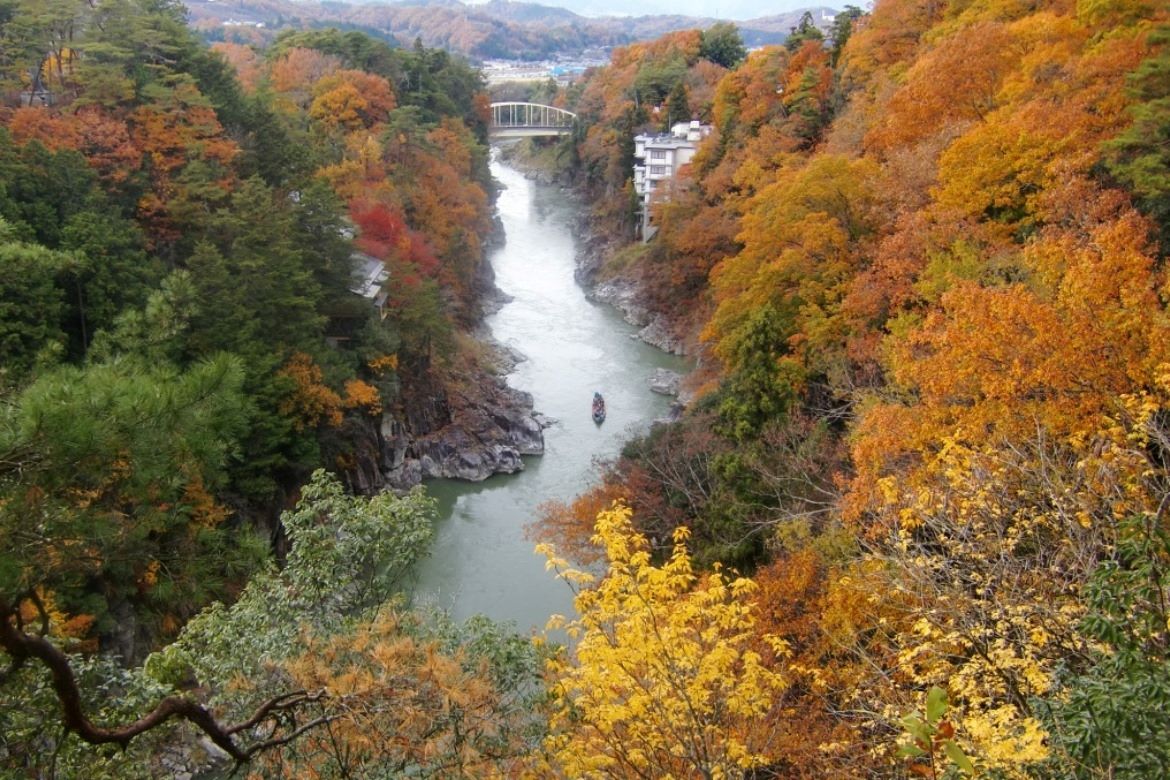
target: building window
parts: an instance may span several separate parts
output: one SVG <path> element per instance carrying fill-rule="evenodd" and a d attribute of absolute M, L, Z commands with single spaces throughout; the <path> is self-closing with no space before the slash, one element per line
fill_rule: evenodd
<path fill-rule="evenodd" d="M 652 165 L 649 170 L 651 175 L 666 175 L 666 166 L 660 165 Z"/>
<path fill-rule="evenodd" d="M 655 160 L 666 160 L 666 154 L 665 150 L 651 150 L 650 155 L 650 159 Z"/>

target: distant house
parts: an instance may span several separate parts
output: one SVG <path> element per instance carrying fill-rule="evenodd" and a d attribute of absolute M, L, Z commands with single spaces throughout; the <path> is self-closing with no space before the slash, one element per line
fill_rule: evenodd
<path fill-rule="evenodd" d="M 703 125 L 696 119 L 688 123 L 679 123 L 674 125 L 669 133 L 636 135 L 634 157 L 642 162 L 634 165 L 634 186 L 641 203 L 641 233 L 643 241 L 649 240 L 657 229 L 650 224 L 650 204 L 653 199 L 665 199 L 667 185 L 681 167 L 691 161 L 700 143 L 712 130 L 711 125 Z"/>
<path fill-rule="evenodd" d="M 382 261 L 375 257 L 362 253 L 355 253 L 351 256 L 354 262 L 353 283 L 350 288 L 351 292 L 370 300 L 378 311 L 381 318 L 385 319 L 387 312 L 388 292 L 385 288 L 385 283 L 390 279 L 390 274 Z"/>

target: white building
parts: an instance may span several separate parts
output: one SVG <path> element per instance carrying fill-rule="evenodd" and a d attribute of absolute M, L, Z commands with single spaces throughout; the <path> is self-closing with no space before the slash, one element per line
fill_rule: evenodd
<path fill-rule="evenodd" d="M 634 165 L 634 187 L 641 200 L 641 229 L 643 240 L 648 240 L 656 230 L 650 223 L 650 204 L 652 200 L 665 198 L 668 183 L 682 166 L 690 162 L 700 143 L 712 130 L 712 126 L 700 124 L 698 120 L 693 120 L 689 123 L 678 123 L 673 126 L 670 133 L 658 134 L 640 134 L 635 136 L 635 158 L 642 161 Z"/>
<path fill-rule="evenodd" d="M 379 313 L 381 318 L 385 319 L 387 315 L 388 292 L 385 288 L 385 283 L 389 280 L 390 274 L 381 260 L 366 254 L 358 252 L 353 254 L 351 258 L 354 262 L 351 292 L 370 300 Z"/>

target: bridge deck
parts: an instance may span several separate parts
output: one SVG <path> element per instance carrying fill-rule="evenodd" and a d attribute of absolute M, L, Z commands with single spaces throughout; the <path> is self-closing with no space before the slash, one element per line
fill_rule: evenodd
<path fill-rule="evenodd" d="M 541 104 L 516 102 L 491 103 L 492 117 L 489 133 L 495 137 L 527 137 L 565 135 L 571 131 L 576 119 L 576 114 L 560 108 Z"/>

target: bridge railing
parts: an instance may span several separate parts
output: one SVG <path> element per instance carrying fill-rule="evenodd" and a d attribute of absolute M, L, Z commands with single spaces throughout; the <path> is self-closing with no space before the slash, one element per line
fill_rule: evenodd
<path fill-rule="evenodd" d="M 492 116 L 492 126 L 499 128 L 570 128 L 576 119 L 576 114 L 553 106 L 523 102 L 500 102 L 491 104 Z"/>

